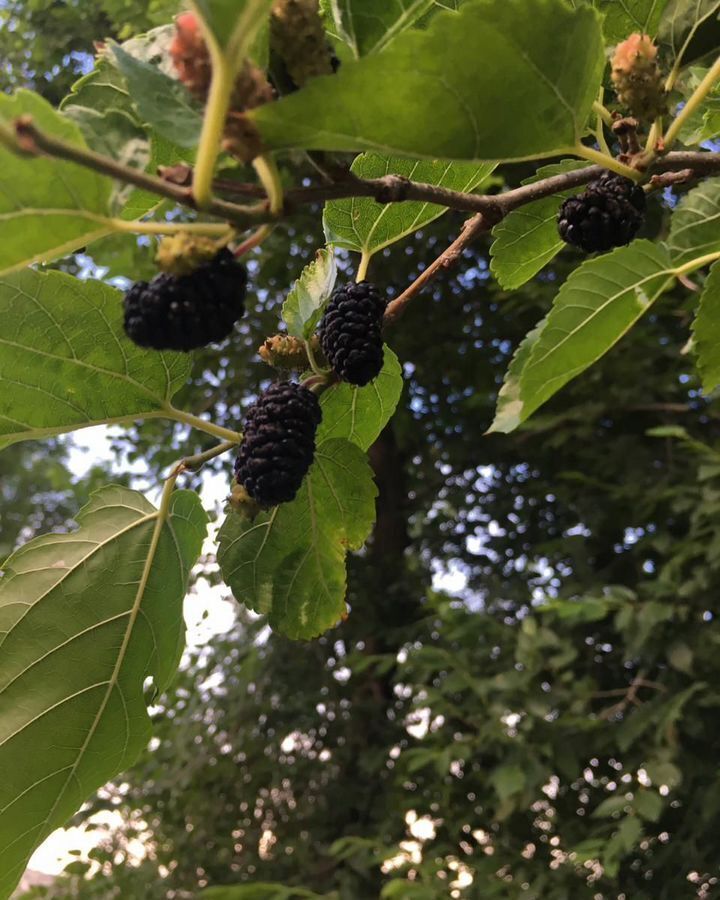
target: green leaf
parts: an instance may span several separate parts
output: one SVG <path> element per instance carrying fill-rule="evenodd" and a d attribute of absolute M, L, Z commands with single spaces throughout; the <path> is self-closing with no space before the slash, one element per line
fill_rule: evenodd
<path fill-rule="evenodd" d="M 658 32 L 659 39 L 671 48 L 674 57 L 681 56 L 687 58 L 686 50 L 692 40 L 704 25 L 715 22 L 720 12 L 720 0 L 670 0 L 662 16 Z"/>
<path fill-rule="evenodd" d="M 634 798 L 633 805 L 639 816 L 648 821 L 657 822 L 662 814 L 664 802 L 661 796 L 653 790 L 645 789 L 637 792 Z"/>
<path fill-rule="evenodd" d="M 620 42 L 635 32 L 652 35 L 656 33 L 664 10 L 669 0 L 595 0 L 593 5 L 605 15 L 603 30 L 608 43 Z"/>
<path fill-rule="evenodd" d="M 132 99 L 128 91 L 126 80 L 120 71 L 108 58 L 101 56 L 97 60 L 94 68 L 73 84 L 70 94 L 64 98 L 60 106 L 63 111 L 72 106 L 79 106 L 93 109 L 99 113 L 112 112 L 123 112 L 135 120 L 136 124 L 141 125 L 140 120 L 135 111 Z"/>
<path fill-rule="evenodd" d="M 679 265 L 706 254 L 720 251 L 720 229 L 717 224 L 720 219 L 720 177 L 707 179 L 687 193 L 672 215 L 670 231 L 667 244 L 674 262 Z"/>
<path fill-rule="evenodd" d="M 392 3 L 382 0 L 321 0 L 321 9 L 329 26 L 329 31 L 332 38 L 342 40 L 350 46 L 356 58 L 378 52 L 388 46 L 399 34 L 416 23 L 419 18 L 433 6 L 433 0 L 396 0 Z"/>
<path fill-rule="evenodd" d="M 202 17 L 221 47 L 235 60 L 239 61 L 247 56 L 259 32 L 266 23 L 273 0 L 193 0 L 193 6 Z"/>
<path fill-rule="evenodd" d="M 127 52 L 127 44 L 122 46 L 109 40 L 106 50 L 107 58 L 113 62 L 125 78 L 131 98 L 141 121 L 168 140 L 181 147 L 188 148 L 197 146 L 202 125 L 202 115 L 200 109 L 182 83 L 166 74 L 156 66 Z"/>
<path fill-rule="evenodd" d="M 28 157 L 18 156 L 0 144 L 0 221 L 3 225 L 0 246 L 0 274 L 22 268 L 34 262 L 51 260 L 67 254 L 89 242 L 110 233 L 112 228 L 107 218 L 111 194 L 114 186 L 112 180 L 71 163 L 46 157 Z M 72 144 L 86 146 L 80 128 L 56 112 L 40 96 L 21 89 L 14 97 L 0 95 L 0 120 L 11 120 L 23 114 L 30 115 L 38 128 Z"/>
<path fill-rule="evenodd" d="M 133 169 L 146 170 L 150 160 L 150 149 L 145 131 L 130 117 L 123 111 L 111 110 L 103 113 L 87 107 L 69 105 L 64 108 L 64 115 L 77 124 L 91 149 L 103 155 L 113 158 L 118 162 Z M 121 211 L 131 194 L 139 192 L 131 185 L 116 181 L 111 200 L 112 211 Z M 160 198 L 153 194 L 153 206 L 160 202 Z M 141 214 L 149 211 L 145 208 Z"/>
<path fill-rule="evenodd" d="M 547 323 L 547 315 L 524 338 L 513 355 L 498 396 L 494 421 L 487 433 L 502 432 L 507 433 L 517 428 L 520 423 L 518 416 L 523 406 L 521 398 L 521 377 L 528 362 L 533 348 Z"/>
<path fill-rule="evenodd" d="M 720 264 L 714 263 L 704 285 L 693 327 L 694 344 L 697 356 L 697 363 L 700 373 L 704 392 L 709 393 L 720 385 Z"/>
<path fill-rule="evenodd" d="M 356 198 L 329 201 L 325 206 L 323 220 L 326 240 L 336 246 L 362 253 L 372 254 L 412 233 L 447 212 L 447 208 L 434 204 L 410 201 L 401 203 L 381 204 L 369 198 Z M 481 165 L 430 161 L 416 161 L 365 153 L 356 158 L 351 167 L 352 173 L 359 178 L 370 179 L 383 177 L 389 174 L 400 175 L 413 180 L 461 191 L 472 191 L 488 177 L 495 168 L 494 162 Z"/>
<path fill-rule="evenodd" d="M 365 454 L 355 445 L 343 440 L 324 441 L 317 448 L 314 462 L 295 500 L 258 515 L 252 522 L 237 514 L 229 514 L 220 530 L 218 559 L 224 578 L 238 600 L 255 611 L 267 614 L 271 626 L 292 639 L 310 639 L 334 626 L 344 614 L 346 585 L 345 556 L 347 549 L 359 549 L 369 535 L 374 519 L 374 500 L 377 493 Z"/>
<path fill-rule="evenodd" d="M 592 812 L 592 818 L 608 818 L 625 809 L 629 806 L 629 802 L 624 795 L 612 795 L 601 802 Z"/>
<path fill-rule="evenodd" d="M 666 786 L 671 789 L 678 786 L 682 781 L 682 772 L 676 765 L 671 762 L 662 760 L 653 760 L 645 766 L 648 775 L 655 786 Z"/>
<path fill-rule="evenodd" d="M 512 290 L 517 288 L 531 279 L 565 246 L 557 231 L 557 215 L 562 200 L 579 192 L 576 187 L 533 202 L 510 212 L 493 230 L 494 241 L 490 249 L 492 259 L 491 270 L 502 287 Z M 559 163 L 539 168 L 533 177 L 522 183 L 527 184 L 549 177 L 582 168 L 588 164 L 575 160 L 564 160 Z"/>
<path fill-rule="evenodd" d="M 632 244 L 586 262 L 573 272 L 559 291 L 541 330 L 528 341 L 508 375 L 504 402 L 499 405 L 491 431 L 511 432 L 562 387 L 604 355 L 648 309 L 673 280 L 673 269 L 665 247 L 646 241 L 636 241 Z"/>
<path fill-rule="evenodd" d="M 720 133 L 720 83 L 712 89 L 695 112 L 691 114 L 681 130 L 679 136 L 680 141 L 686 145 L 696 145 L 717 137 Z M 686 99 L 691 96 L 709 71 L 707 67 L 692 67 L 682 81 L 681 86 L 682 94 Z"/>
<path fill-rule="evenodd" d="M 0 897 L 9 897 L 35 848 L 97 789 L 133 763 L 148 742 L 151 731 L 143 693 L 143 681 L 151 676 L 158 691 L 166 689 L 177 667 L 184 640 L 182 608 L 189 572 L 199 555 L 208 520 L 195 493 L 181 490 L 172 495 L 167 514 L 160 513 L 137 492 L 113 485 L 97 492 L 78 516 L 79 530 L 70 534 L 48 534 L 26 544 L 5 563 L 0 586 L 0 769 L 9 775 L 0 782 Z"/>
<path fill-rule="evenodd" d="M 251 884 L 208 888 L 198 896 L 203 900 L 322 900 L 323 896 L 302 888 L 288 886 L 276 883 L 262 882 L 255 882 Z"/>
<path fill-rule="evenodd" d="M 303 339 L 309 338 L 314 332 L 325 305 L 329 299 L 335 284 L 337 273 L 334 255 L 332 249 L 322 249 L 317 252 L 315 260 L 306 266 L 300 276 L 295 282 L 282 307 L 282 316 L 290 335 Z"/>
<path fill-rule="evenodd" d="M 114 157 L 118 156 L 118 143 L 116 138 L 109 142 L 106 137 L 107 128 L 102 118 L 93 121 L 87 110 L 107 116 L 109 122 L 126 128 L 124 140 L 128 141 L 131 137 L 129 128 L 118 118 L 124 116 L 150 141 L 150 156 L 146 163 L 146 170 L 155 175 L 160 166 L 170 166 L 181 162 L 192 163 L 195 155 L 193 148 L 183 148 L 154 131 L 144 128 L 129 92 L 126 79 L 109 56 L 101 56 L 97 61 L 94 69 L 73 85 L 72 92 L 62 101 L 61 108 L 69 117 L 78 117 L 80 126 L 85 132 L 85 136 L 92 148 Z M 160 71 L 170 77 L 173 73 L 167 49 L 174 33 L 174 25 L 158 28 L 123 43 L 121 47 L 126 53 L 147 63 L 160 60 Z M 120 216 L 127 220 L 142 217 L 163 202 L 156 194 L 126 185 L 122 194 Z"/>
<path fill-rule="evenodd" d="M 563 0 L 528 0 L 521 4 L 498 0 L 477 0 L 464 4 L 458 13 L 440 12 L 425 31 L 409 30 L 393 41 L 392 50 L 345 63 L 336 74 L 315 79 L 301 91 L 249 112 L 269 149 L 297 148 L 347 151 L 372 149 L 382 153 L 438 159 L 485 160 L 531 158 L 573 146 L 582 132 L 599 86 L 605 64 L 599 14 L 587 6 L 572 11 Z"/>
<path fill-rule="evenodd" d="M 384 365 L 378 377 L 362 388 L 343 383 L 336 383 L 325 391 L 320 398 L 323 416 L 318 435 L 319 442 L 334 438 L 343 438 L 366 450 L 372 445 L 392 416 L 399 401 L 403 386 L 402 369 L 395 353 L 385 344 L 384 351 Z"/>
<path fill-rule="evenodd" d="M 155 175 L 161 166 L 170 166 L 185 162 L 189 163 L 193 162 L 195 154 L 192 150 L 183 149 L 160 135 L 152 133 L 150 143 L 150 156 L 146 167 L 148 172 Z M 137 188 L 133 188 L 124 200 L 124 204 L 119 216 L 125 220 L 139 219 L 165 202 L 157 194 Z"/>
<path fill-rule="evenodd" d="M 494 770 L 490 777 L 490 781 L 495 789 L 501 802 L 505 801 L 515 794 L 519 793 L 524 789 L 526 782 L 526 777 L 524 769 L 520 766 L 516 764 L 505 764 Z"/>
<path fill-rule="evenodd" d="M 190 363 L 186 355 L 141 350 L 125 338 L 122 326 L 121 293 L 100 282 L 78 280 L 58 271 L 43 274 L 29 269 L 0 279 L 0 318 L 3 324 L 0 340 L 0 447 L 22 440 L 35 439 L 109 421 L 162 415 L 171 397 L 189 377 Z"/>
<path fill-rule="evenodd" d="M 693 663 L 694 655 L 692 650 L 685 642 L 676 642 L 669 648 L 667 656 L 670 665 L 675 669 L 689 675 L 693 675 Z"/>

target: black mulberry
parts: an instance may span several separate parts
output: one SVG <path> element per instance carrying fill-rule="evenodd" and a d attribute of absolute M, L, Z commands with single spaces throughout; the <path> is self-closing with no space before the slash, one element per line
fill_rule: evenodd
<path fill-rule="evenodd" d="M 631 180 L 611 172 L 604 172 L 599 178 L 589 183 L 583 193 L 565 200 L 560 209 L 558 217 L 558 231 L 563 240 L 588 252 L 603 251 L 630 243 L 642 225 L 645 206 L 645 195 L 643 190 Z"/>
<path fill-rule="evenodd" d="M 321 408 L 316 395 L 303 385 L 286 381 L 273 384 L 248 410 L 245 421 L 244 435 L 235 464 L 236 480 L 261 507 L 268 508 L 293 499 L 313 461 L 317 428 L 321 420 Z"/>
<path fill-rule="evenodd" d="M 187 275 L 179 276 L 167 273 L 158 274 L 149 282 L 137 282 L 126 294 L 124 300 L 124 326 L 128 337 L 140 346 L 161 350 L 190 350 L 223 340 L 231 333 L 234 323 L 243 316 L 247 278 L 245 268 L 235 260 L 231 252 L 225 247 L 211 260 Z"/>
<path fill-rule="evenodd" d="M 386 304 L 377 287 L 369 282 L 363 281 L 342 286 L 336 289 L 323 315 L 319 330 L 322 350 L 336 374 L 343 380 L 358 386 L 364 386 L 379 374 L 383 364 L 382 322 Z"/>

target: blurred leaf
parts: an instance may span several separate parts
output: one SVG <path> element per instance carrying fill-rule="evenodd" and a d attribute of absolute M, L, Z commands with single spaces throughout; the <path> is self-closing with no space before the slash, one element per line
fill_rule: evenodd
<path fill-rule="evenodd" d="M 524 789 L 526 782 L 526 778 L 525 771 L 519 765 L 511 764 L 505 764 L 494 770 L 490 776 L 490 781 L 495 789 L 502 803 L 518 793 Z"/>
<path fill-rule="evenodd" d="M 658 32 L 659 40 L 670 47 L 674 57 L 685 56 L 685 51 L 696 34 L 703 26 L 717 19 L 720 8 L 720 0 L 671 0 L 666 6 L 661 19 Z"/>
<path fill-rule="evenodd" d="M 106 52 L 107 56 L 117 67 L 126 79 L 129 93 L 142 122 L 171 142 L 181 147 L 189 148 L 197 145 L 202 124 L 202 115 L 200 109 L 182 83 L 166 74 L 156 66 L 127 52 L 125 48 L 114 42 L 108 42 Z"/>
<path fill-rule="evenodd" d="M 384 49 L 402 32 L 413 25 L 433 4 L 433 0 L 399 0 L 390 4 L 385 0 L 320 0 L 320 6 L 326 21 L 330 35 L 336 40 L 341 40 L 348 44 L 356 57 L 378 52 Z"/>
<path fill-rule="evenodd" d="M 703 391 L 708 394 L 720 385 L 720 264 L 714 263 L 704 285 L 693 326 L 693 331 L 698 367 L 702 380 Z"/>
<path fill-rule="evenodd" d="M 593 5 L 605 15 L 603 26 L 603 31 L 608 42 L 613 43 L 620 42 L 636 31 L 653 36 L 657 31 L 664 8 L 667 6 L 668 0 L 595 0 Z M 579 0 L 574 0 L 576 6 Z"/>
<path fill-rule="evenodd" d="M 259 32 L 266 22 L 273 0 L 193 0 L 193 5 L 202 17 L 222 48 L 239 62 L 247 56 Z"/>
<path fill-rule="evenodd" d="M 540 156 L 573 146 L 584 128 L 592 103 L 596 97 L 605 63 L 599 15 L 587 6 L 572 10 L 561 0 L 528 0 L 520 5 L 498 0 L 465 3 L 457 14 L 445 12 L 434 17 L 426 31 L 406 31 L 393 42 L 392 51 L 345 62 L 337 74 L 313 79 L 303 90 L 248 112 L 269 149 L 304 148 L 346 151 L 373 150 L 381 153 L 437 159 L 484 160 L 516 159 Z M 563 34 L 561 53 L 556 38 Z"/>
<path fill-rule="evenodd" d="M 648 789 L 643 789 L 636 793 L 633 801 L 633 805 L 637 813 L 644 819 L 651 822 L 657 822 L 662 814 L 664 803 L 663 798 L 655 791 Z"/>
<path fill-rule="evenodd" d="M 608 818 L 614 816 L 615 814 L 624 810 L 629 806 L 629 802 L 624 795 L 613 795 L 602 801 L 592 812 L 592 818 Z"/>

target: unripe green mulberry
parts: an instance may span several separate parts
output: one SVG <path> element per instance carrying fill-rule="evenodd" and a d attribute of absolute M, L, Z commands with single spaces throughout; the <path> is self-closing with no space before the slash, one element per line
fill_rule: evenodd
<path fill-rule="evenodd" d="M 271 50 L 282 60 L 288 75 L 296 87 L 301 87 L 310 79 L 317 76 L 331 74 L 336 70 L 338 63 L 327 40 L 319 10 L 318 0 L 276 0 L 272 8 L 270 38 Z"/>

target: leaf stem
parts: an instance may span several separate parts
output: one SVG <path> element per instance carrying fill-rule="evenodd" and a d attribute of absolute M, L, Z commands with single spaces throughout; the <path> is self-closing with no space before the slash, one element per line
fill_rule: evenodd
<path fill-rule="evenodd" d="M 242 440 L 242 434 L 223 427 L 182 410 L 180 410 L 169 404 L 164 411 L 167 417 L 197 429 L 231 443 L 236 444 Z"/>
<path fill-rule="evenodd" d="M 640 181 L 644 174 L 624 164 L 617 160 L 612 156 L 589 147 L 579 142 L 574 147 L 575 154 L 592 162 L 606 169 L 611 170 L 635 181 Z"/>
<path fill-rule="evenodd" d="M 680 131 L 689 118 L 693 115 L 720 78 L 720 56 L 715 62 L 687 101 L 682 109 L 671 123 L 665 135 L 665 147 L 670 148 L 678 136 Z"/>
<path fill-rule="evenodd" d="M 237 446 L 237 442 L 231 441 L 223 441 L 217 445 L 203 452 L 185 457 L 177 463 L 174 472 L 176 476 L 185 471 L 197 471 L 207 462 L 233 449 Z"/>
<path fill-rule="evenodd" d="M 263 243 L 267 239 L 274 229 L 274 225 L 270 224 L 265 224 L 258 228 L 235 249 L 234 254 L 236 258 L 240 258 Z"/>
<path fill-rule="evenodd" d="M 330 369 L 323 369 L 318 363 L 312 345 L 312 341 L 306 339 L 304 343 L 307 356 L 310 367 L 314 374 L 324 378 L 328 375 Z"/>
<path fill-rule="evenodd" d="M 189 222 L 190 223 L 122 220 L 118 218 L 110 218 L 108 222 L 114 231 L 121 232 L 143 234 L 171 234 L 186 233 L 207 236 L 225 236 L 229 230 L 227 224 L 221 223 Z"/>
<path fill-rule="evenodd" d="M 253 158 L 252 164 L 266 192 L 269 204 L 269 210 L 274 216 L 282 213 L 284 202 L 284 194 L 280 174 L 274 159 L 269 153 Z"/>
<path fill-rule="evenodd" d="M 599 99 L 593 102 L 592 108 L 605 125 L 611 128 L 613 121 L 612 116 L 610 112 Z"/>
<path fill-rule="evenodd" d="M 372 257 L 372 253 L 366 249 L 362 253 L 357 272 L 356 278 L 356 282 L 359 283 L 366 280 L 369 264 Z"/>
<path fill-rule="evenodd" d="M 679 278 L 685 275 L 720 259 L 720 251 L 716 251 L 696 258 L 675 269 L 670 271 L 674 276 Z"/>

